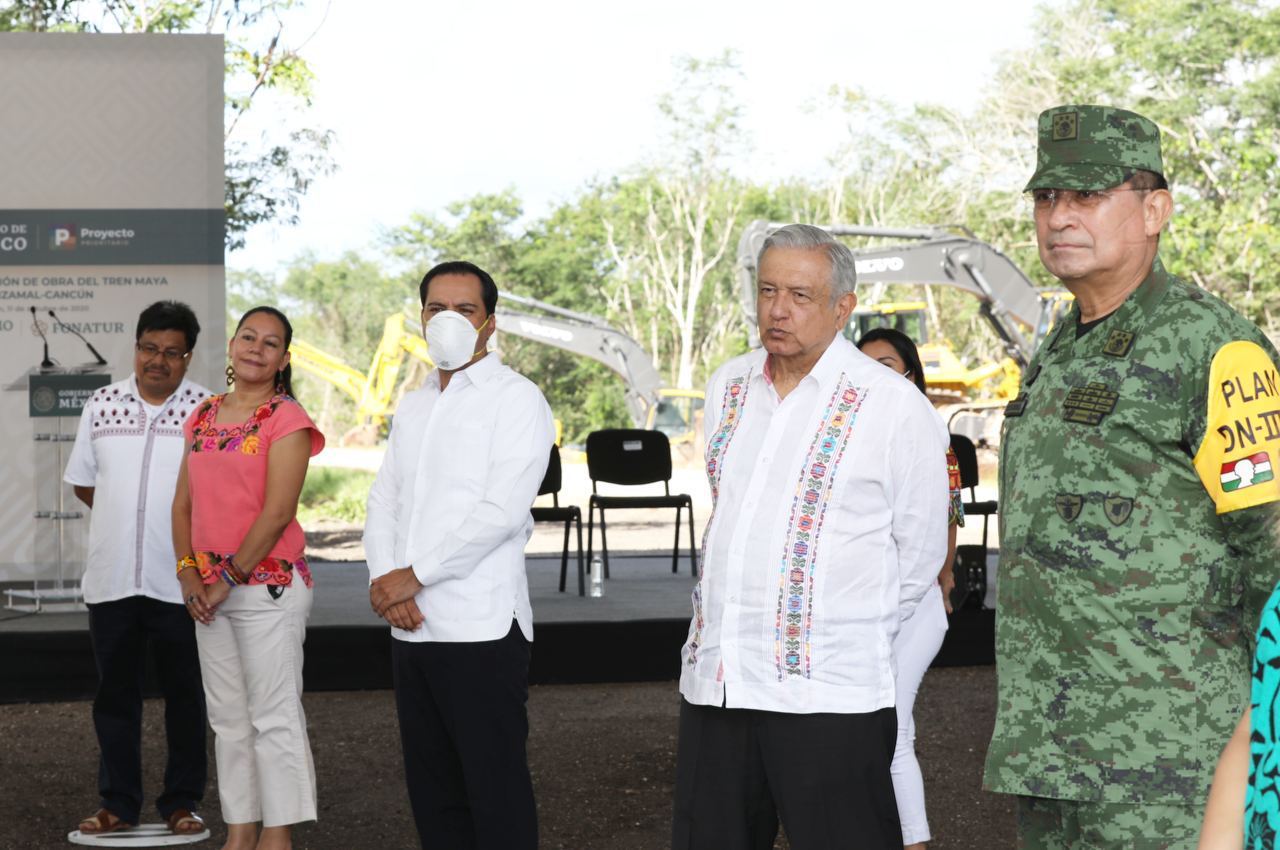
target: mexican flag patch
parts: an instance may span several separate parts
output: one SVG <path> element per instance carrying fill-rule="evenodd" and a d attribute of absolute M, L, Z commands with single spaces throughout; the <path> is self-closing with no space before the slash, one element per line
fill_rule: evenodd
<path fill-rule="evenodd" d="M 1243 489 L 1272 480 L 1274 476 L 1268 454 L 1264 451 L 1221 465 L 1221 483 L 1224 493 Z"/>

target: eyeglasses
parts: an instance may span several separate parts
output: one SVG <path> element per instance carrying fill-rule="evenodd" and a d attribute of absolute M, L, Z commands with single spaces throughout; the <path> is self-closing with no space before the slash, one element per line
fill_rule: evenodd
<path fill-rule="evenodd" d="M 183 351 L 171 348 L 167 349 L 161 349 L 156 345 L 149 343 L 143 344 L 135 344 L 135 350 L 147 360 L 153 359 L 157 355 L 162 355 L 165 360 L 171 363 L 176 363 L 181 361 L 189 355 L 190 351 Z"/>
<path fill-rule="evenodd" d="M 1097 208 L 1115 193 L 1131 191 L 1136 192 L 1147 192 L 1151 189 L 1131 187 L 1117 187 L 1103 190 L 1077 190 L 1042 188 L 1031 190 L 1030 195 L 1034 209 L 1038 212 L 1051 210 L 1057 203 L 1064 203 L 1078 209 L 1089 210 Z"/>

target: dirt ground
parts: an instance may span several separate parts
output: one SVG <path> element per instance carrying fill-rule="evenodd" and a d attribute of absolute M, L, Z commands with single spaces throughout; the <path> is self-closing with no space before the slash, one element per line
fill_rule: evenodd
<path fill-rule="evenodd" d="M 530 760 L 538 803 L 542 847 L 569 850 L 656 850 L 668 846 L 679 697 L 674 682 L 627 685 L 534 686 L 530 698 Z M 304 697 L 318 775 L 319 821 L 297 828 L 294 847 L 304 850 L 411 850 L 418 847 L 405 793 L 392 695 L 389 691 L 310 693 Z M 919 750 L 936 850 L 997 850 L 1014 846 L 1012 807 L 1007 799 L 980 791 L 981 766 L 994 717 L 994 667 L 931 670 L 924 680 L 916 710 Z M 80 818 L 96 809 L 96 747 L 88 702 L 0 706 L 0 850 L 38 850 L 67 847 L 65 836 Z M 155 795 L 163 766 L 162 704 L 150 700 L 146 706 L 144 756 L 147 793 Z M 200 847 L 220 847 L 223 834 L 213 781 L 202 810 L 215 836 Z"/>

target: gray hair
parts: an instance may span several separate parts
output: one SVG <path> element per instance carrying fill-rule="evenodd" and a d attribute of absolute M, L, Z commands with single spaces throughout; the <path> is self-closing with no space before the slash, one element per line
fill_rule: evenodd
<path fill-rule="evenodd" d="M 765 254 L 772 248 L 780 248 L 824 251 L 828 259 L 831 269 L 830 279 L 831 303 L 835 304 L 844 294 L 854 293 L 856 289 L 856 262 L 852 251 L 845 245 L 839 242 L 825 230 L 813 225 L 796 223 L 784 226 L 775 231 L 764 240 L 756 260 L 757 274 Z"/>

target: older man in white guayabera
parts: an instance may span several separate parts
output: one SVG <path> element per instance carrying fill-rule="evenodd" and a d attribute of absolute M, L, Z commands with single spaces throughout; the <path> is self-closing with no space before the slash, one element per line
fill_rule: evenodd
<path fill-rule="evenodd" d="M 682 655 L 681 708 L 672 846 L 677 850 L 772 847 L 780 820 L 795 850 L 850 848 L 901 849 L 902 839 L 890 770 L 897 735 L 892 637 L 935 581 L 947 548 L 947 435 L 939 418 L 914 384 L 861 353 L 840 334 L 856 304 L 854 257 L 820 228 L 799 224 L 781 228 L 765 240 L 757 263 L 758 325 L 764 349 L 733 359 L 714 372 L 706 394 L 707 471 L 715 505 L 705 539 L 703 574 L 693 596 L 694 616 Z"/>

